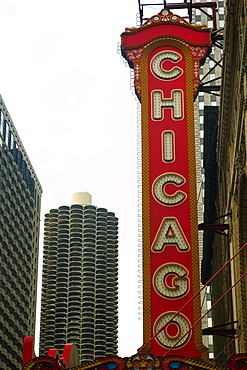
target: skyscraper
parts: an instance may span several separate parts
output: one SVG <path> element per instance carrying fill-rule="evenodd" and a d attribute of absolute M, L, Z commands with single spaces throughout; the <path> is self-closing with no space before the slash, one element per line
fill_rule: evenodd
<path fill-rule="evenodd" d="M 38 254 L 40 219 L 40 202 L 42 190 L 39 182 L 1 96 L 0 97 L 0 253 L 1 257 L 0 276 L 0 314 L 1 318 L 0 327 L 0 343 L 1 369 L 21 369 L 22 359 L 22 336 L 34 336 L 35 324 L 37 275 Z"/>
<path fill-rule="evenodd" d="M 76 343 L 81 361 L 89 361 L 99 357 L 116 354 L 117 350 L 117 327 L 118 285 L 117 281 L 118 263 L 118 220 L 113 212 L 109 212 L 104 208 L 97 208 L 91 204 L 91 196 L 87 193 L 77 193 L 73 195 L 71 206 L 62 206 L 57 209 L 52 209 L 45 217 L 44 250 L 42 286 L 41 317 L 40 344 L 40 354 L 46 354 L 49 348 L 57 348 L 61 356 L 65 343 Z"/>

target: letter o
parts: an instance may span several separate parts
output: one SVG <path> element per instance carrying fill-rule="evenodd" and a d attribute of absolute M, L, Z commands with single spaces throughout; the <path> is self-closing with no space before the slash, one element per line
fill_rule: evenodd
<path fill-rule="evenodd" d="M 180 313 L 169 323 L 167 327 L 165 327 L 168 322 L 172 319 L 176 312 L 169 312 L 161 315 L 156 321 L 154 325 L 154 334 L 156 335 L 156 339 L 160 344 L 166 348 L 172 348 L 180 338 L 184 337 L 175 347 L 175 349 L 181 348 L 183 346 L 189 341 L 191 334 L 189 330 L 191 326 L 189 321 L 187 317 Z M 169 327 L 173 325 L 177 328 L 177 333 L 171 335 Z M 157 332 L 164 327 L 166 328 L 159 333 Z"/>

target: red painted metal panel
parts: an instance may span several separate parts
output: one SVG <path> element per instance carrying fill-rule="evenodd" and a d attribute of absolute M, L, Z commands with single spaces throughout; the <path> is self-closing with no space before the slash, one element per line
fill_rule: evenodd
<path fill-rule="evenodd" d="M 190 330 L 200 316 L 200 303 L 199 296 L 174 318 L 173 317 L 192 297 L 199 288 L 199 264 L 196 183 L 196 169 L 194 127 L 194 115 L 193 96 L 199 83 L 199 60 L 204 57 L 211 42 L 210 31 L 204 27 L 198 27 L 188 24 L 185 20 L 165 9 L 156 16 L 152 17 L 140 29 L 127 29 L 122 36 L 122 48 L 127 60 L 133 62 L 136 91 L 142 102 L 143 206 L 143 252 L 144 306 L 144 348 L 154 355 L 163 356 L 172 348 L 171 354 L 185 356 L 206 358 L 206 351 L 202 343 L 201 327 Z"/>

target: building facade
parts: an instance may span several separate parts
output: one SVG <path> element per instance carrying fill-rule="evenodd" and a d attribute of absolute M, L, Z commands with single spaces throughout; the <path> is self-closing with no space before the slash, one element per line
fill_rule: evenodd
<path fill-rule="evenodd" d="M 208 261 L 205 265 L 205 270 L 216 272 L 247 242 L 247 193 L 246 189 L 247 169 L 246 159 L 247 99 L 247 5 L 246 0 L 229 0 L 225 2 L 224 51 L 221 90 L 221 100 L 219 112 L 217 149 L 217 161 L 218 173 L 216 185 L 217 189 L 217 196 L 211 200 L 211 207 L 215 207 L 216 218 L 225 230 L 222 234 L 215 233 L 211 242 L 211 250 L 204 249 L 208 254 Z M 236 339 L 225 336 L 214 336 L 214 350 L 216 356 L 221 353 L 217 360 L 217 365 L 222 365 L 231 354 L 247 352 L 247 324 L 246 317 L 247 281 L 245 276 L 222 300 L 212 311 L 213 326 L 226 325 L 221 329 L 231 329 Z M 211 284 L 212 298 L 212 303 L 216 302 L 232 285 L 236 283 L 247 270 L 247 249 L 244 249 L 233 261 Z"/>
<path fill-rule="evenodd" d="M 209 179 L 208 172 L 213 176 L 213 172 L 211 168 L 214 157 L 212 159 L 212 148 L 216 146 L 217 130 L 217 123 L 218 107 L 220 103 L 220 91 L 214 91 L 214 87 L 221 85 L 222 61 L 222 54 L 221 43 L 217 44 L 221 47 L 213 46 L 209 55 L 200 69 L 200 78 L 202 86 L 199 90 L 195 105 L 196 139 L 196 149 L 198 161 L 197 173 L 198 223 L 204 223 L 214 222 L 215 215 L 212 211 L 213 203 L 210 207 L 204 205 L 208 198 L 208 191 L 211 198 L 212 188 L 216 184 L 215 179 Z M 203 7 L 204 12 L 197 8 L 193 9 L 192 15 L 193 23 L 197 25 L 203 24 L 207 24 L 210 30 L 214 32 L 214 21 L 218 29 L 222 29 L 224 25 L 224 1 L 216 0 L 215 2 L 217 9 L 214 19 L 208 15 L 213 15 L 212 8 Z M 200 254 L 201 276 L 201 283 L 205 284 L 211 276 L 211 272 L 206 265 L 208 249 L 203 246 L 211 242 L 210 238 L 214 233 L 206 231 L 199 231 Z M 202 314 L 205 314 L 211 306 L 211 296 L 210 287 L 202 291 Z M 214 356 L 213 341 L 213 335 L 203 335 L 204 344 L 209 348 L 209 357 L 211 360 Z M 202 326 L 205 330 L 212 326 L 212 315 L 210 311 L 204 318 L 202 322 Z M 206 3 L 203 0 L 193 1 L 195 3 Z M 215 150 L 213 154 L 215 157 Z"/>
<path fill-rule="evenodd" d="M 42 189 L 22 143 L 3 101 L 0 96 L 0 253 L 1 257 L 0 274 L 0 314 L 1 318 L 0 325 L 0 353 L 2 369 L 21 369 L 22 357 L 22 336 L 33 336 L 35 330 L 36 296 L 40 216 L 40 204 Z"/>
<path fill-rule="evenodd" d="M 41 311 L 40 353 L 46 354 L 48 349 L 53 348 L 58 349 L 61 356 L 65 343 L 76 343 L 81 361 L 88 361 L 108 355 L 113 355 L 117 353 L 118 297 L 118 220 L 113 212 L 109 212 L 104 208 L 97 208 L 91 204 L 91 196 L 87 193 L 75 193 L 73 197 L 71 206 L 62 206 L 57 209 L 52 209 L 45 217 L 44 248 Z"/>

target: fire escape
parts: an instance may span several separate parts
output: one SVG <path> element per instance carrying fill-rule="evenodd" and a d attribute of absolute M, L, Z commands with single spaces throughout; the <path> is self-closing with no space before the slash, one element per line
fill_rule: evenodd
<path fill-rule="evenodd" d="M 175 11 L 184 18 L 190 23 L 193 24 L 193 9 L 198 9 L 202 13 L 206 15 L 209 20 L 212 20 L 213 25 L 212 34 L 212 47 L 216 47 L 223 50 L 223 46 L 221 42 L 223 39 L 223 28 L 219 29 L 217 27 L 217 2 L 207 2 L 193 3 L 192 0 L 184 0 L 184 2 L 178 3 L 169 3 L 165 1 L 161 3 L 150 2 L 146 2 L 143 0 L 138 0 L 139 12 L 139 21 L 141 25 L 155 13 L 160 11 L 165 8 Z M 198 88 L 197 94 L 195 96 L 195 100 L 199 92 L 209 93 L 220 97 L 220 77 L 212 79 L 207 79 L 216 67 L 222 67 L 222 57 L 220 60 L 216 60 L 210 55 L 212 48 L 207 56 L 213 63 L 213 65 L 209 70 L 201 79 L 201 82 Z M 204 65 L 205 59 L 201 61 L 201 65 Z M 218 84 L 211 84 L 216 82 Z M 182 14 L 178 13 L 182 11 Z"/>

